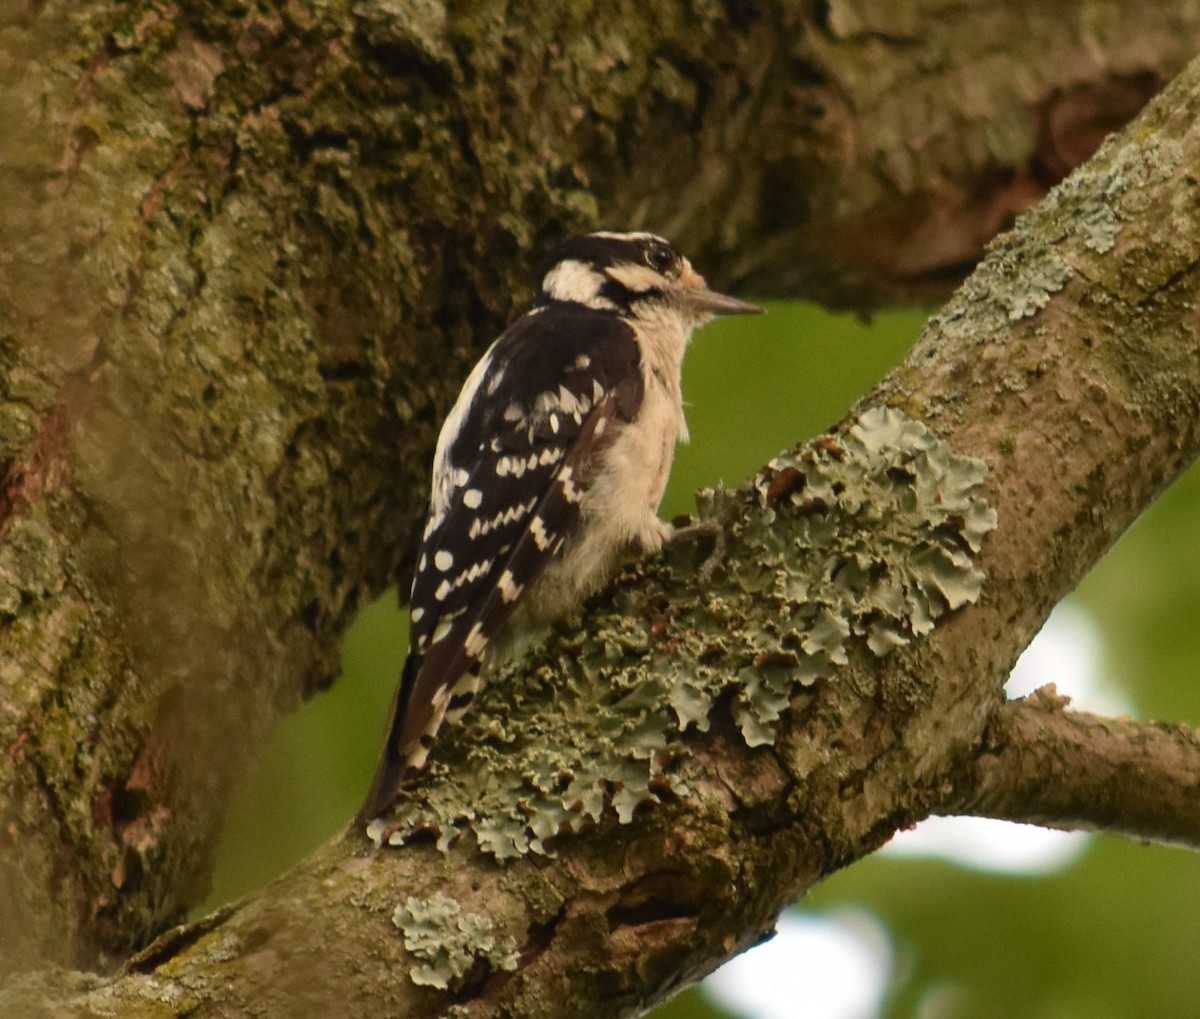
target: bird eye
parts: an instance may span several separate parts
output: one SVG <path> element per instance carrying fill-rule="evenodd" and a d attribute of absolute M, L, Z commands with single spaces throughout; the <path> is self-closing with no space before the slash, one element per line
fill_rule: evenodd
<path fill-rule="evenodd" d="M 645 256 L 648 265 L 656 271 L 663 275 L 668 275 L 676 268 L 678 261 L 678 256 L 668 245 L 659 243 L 652 245 L 648 248 Z"/>

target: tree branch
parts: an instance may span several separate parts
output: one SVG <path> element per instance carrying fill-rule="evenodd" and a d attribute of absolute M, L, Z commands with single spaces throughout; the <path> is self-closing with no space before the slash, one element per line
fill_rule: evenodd
<path fill-rule="evenodd" d="M 1058 695 L 1052 686 L 1043 688 L 1026 698 L 1001 705 L 990 720 L 977 756 L 967 764 L 946 804 L 934 811 L 939 813 L 983 816 L 1065 829 L 1098 831 L 1200 850 L 1200 734 L 1188 726 L 1107 718 L 1066 709 L 1069 699 Z"/>

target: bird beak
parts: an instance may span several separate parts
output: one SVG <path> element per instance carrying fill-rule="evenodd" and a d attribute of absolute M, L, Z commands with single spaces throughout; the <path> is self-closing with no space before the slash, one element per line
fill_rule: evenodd
<path fill-rule="evenodd" d="M 756 314 L 763 313 L 764 309 L 710 289 L 704 279 L 688 264 L 672 288 L 676 297 L 688 308 L 701 313 L 717 315 L 744 314 Z"/>

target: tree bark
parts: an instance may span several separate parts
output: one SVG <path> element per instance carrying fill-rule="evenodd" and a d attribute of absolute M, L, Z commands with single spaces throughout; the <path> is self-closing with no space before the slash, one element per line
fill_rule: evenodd
<path fill-rule="evenodd" d="M 282 713 L 334 674 L 337 639 L 356 607 L 402 572 L 436 423 L 465 369 L 523 293 L 517 266 L 548 238 L 601 221 L 668 231 L 723 283 L 866 305 L 937 294 L 968 265 L 997 226 L 1092 149 L 1102 127 L 1132 111 L 1196 49 L 1200 25 L 1186 5 L 1127 15 L 1084 3 L 1052 20 L 1016 5 L 913 12 L 727 8 L 699 17 L 685 10 L 565 12 L 402 12 L 383 4 L 226 12 L 203 5 L 49 5 L 17 11 L 6 26 L 4 120 L 3 402 L 0 406 L 1 819 L 0 919 L 12 968 L 45 962 L 103 968 L 144 944 L 201 895 L 225 794 Z M 405 980 L 409 961 L 390 917 L 397 904 L 445 892 L 516 942 L 518 970 L 475 973 L 457 1000 L 472 1013 L 597 1014 L 641 1007 L 767 930 L 782 903 L 968 788 L 1010 665 L 1057 599 L 1196 452 L 1196 112 L 1195 68 L 1127 134 L 999 247 L 865 406 L 896 405 L 993 469 L 987 492 L 1002 522 L 985 549 L 986 598 L 881 664 L 859 660 L 805 712 L 785 716 L 775 749 L 749 753 L 721 723 L 690 746 L 689 794 L 624 827 L 609 818 L 585 837 L 559 839 L 558 858 L 493 866 L 464 845 L 373 854 L 350 832 L 264 895 L 157 945 L 111 984 L 31 976 L 27 1000 L 223 1014 L 251 1005 L 314 1014 L 349 1003 L 420 1015 L 444 999 Z"/>
<path fill-rule="evenodd" d="M 1139 840 L 1171 843 L 1194 849 L 1200 848 L 1200 740 L 1193 728 L 1181 724 L 1143 723 L 1066 710 L 1070 699 L 1059 696 L 1052 686 L 1042 688 L 1028 698 L 1006 704 L 994 713 L 972 768 L 961 777 L 954 809 L 944 813 L 983 816 L 1052 827 L 1120 834 Z"/>

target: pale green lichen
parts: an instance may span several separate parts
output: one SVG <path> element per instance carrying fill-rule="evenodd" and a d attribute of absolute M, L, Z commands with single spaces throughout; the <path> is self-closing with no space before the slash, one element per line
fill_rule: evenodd
<path fill-rule="evenodd" d="M 1078 230 L 1083 236 L 1085 248 L 1102 255 L 1114 247 L 1121 228 L 1121 223 L 1111 205 L 1103 200 L 1096 200 L 1084 210 L 1078 221 Z"/>
<path fill-rule="evenodd" d="M 645 803 L 688 792 L 680 767 L 688 755 L 687 730 L 707 731 L 717 701 L 731 692 L 730 710 L 747 746 L 773 744 L 778 721 L 800 690 L 833 677 L 855 644 L 880 657 L 930 632 L 939 617 L 978 599 L 983 577 L 972 559 L 997 517 L 976 492 L 988 470 L 982 462 L 956 455 L 923 425 L 890 407 L 870 410 L 843 434 L 777 457 L 745 490 L 701 493 L 701 515 L 730 522 L 726 568 L 697 593 L 691 551 L 675 548 L 618 584 L 609 609 L 593 604 L 588 614 L 588 633 L 558 631 L 541 652 L 505 666 L 491 680 L 463 727 L 439 742 L 426 779 L 369 829 L 371 837 L 397 845 L 425 835 L 444 848 L 468 831 L 482 849 L 499 859 L 549 851 L 550 839 L 594 823 L 610 808 L 623 824 Z M 647 595 L 639 577 L 653 573 L 656 594 Z"/>
<path fill-rule="evenodd" d="M 467 974 L 479 963 L 493 971 L 514 971 L 519 963 L 519 951 L 513 937 L 495 935 L 493 922 L 489 917 L 475 913 L 463 913 L 455 900 L 439 893 L 425 899 L 410 897 L 393 911 L 393 922 L 403 933 L 406 949 L 420 962 L 408 971 L 413 984 L 444 989 L 460 986 Z"/>
<path fill-rule="evenodd" d="M 733 712 L 748 745 L 772 741 L 771 730 L 795 684 L 808 685 L 845 662 L 850 639 L 859 638 L 878 657 L 930 631 L 938 617 L 977 599 L 984 577 L 971 561 L 985 534 L 996 525 L 995 513 L 973 493 L 988 471 L 981 461 L 957 456 L 922 424 L 889 407 L 867 410 L 844 438 L 776 458 L 755 482 L 758 497 L 780 541 L 744 575 L 747 585 L 775 595 L 779 609 L 774 627 L 764 627 L 757 640 L 761 658 L 774 667 L 743 670 Z M 802 598 L 796 599 L 796 574 L 808 579 Z"/>
<path fill-rule="evenodd" d="M 1028 266 L 1012 284 L 1006 293 L 1006 303 L 1008 319 L 1013 322 L 1032 316 L 1048 304 L 1052 295 L 1062 290 L 1073 273 L 1071 266 L 1051 251 L 1035 265 Z"/>

